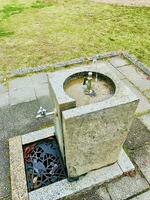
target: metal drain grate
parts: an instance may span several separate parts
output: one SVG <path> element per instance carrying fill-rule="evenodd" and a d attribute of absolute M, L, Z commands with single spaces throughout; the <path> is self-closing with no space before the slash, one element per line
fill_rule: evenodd
<path fill-rule="evenodd" d="M 27 182 L 28 190 L 29 192 L 44 186 L 48 185 L 66 178 L 66 173 L 59 150 L 59 148 L 55 137 L 51 137 L 47 139 L 40 141 L 37 142 L 23 147 L 24 157 L 25 166 Z"/>

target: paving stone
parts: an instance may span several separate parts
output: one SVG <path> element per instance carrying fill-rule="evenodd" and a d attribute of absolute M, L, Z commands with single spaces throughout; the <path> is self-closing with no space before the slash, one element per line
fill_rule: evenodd
<path fill-rule="evenodd" d="M 11 195 L 9 195 L 3 198 L 0 198 L 0 200 L 12 200 Z"/>
<path fill-rule="evenodd" d="M 150 111 L 150 103 L 146 97 L 139 91 L 135 88 L 133 84 L 132 84 L 126 79 L 124 79 L 123 82 L 137 95 L 140 100 L 140 101 L 137 108 L 136 113 L 143 113 L 148 111 L 149 109 Z"/>
<path fill-rule="evenodd" d="M 9 105 L 8 107 L 4 107 L 0 109 L 0 127 L 1 125 L 0 132 L 0 141 L 3 137 L 5 138 L 9 138 L 7 137 L 11 136 L 12 133 L 14 128 L 14 120 L 13 122 L 14 118 L 13 117 L 15 116 L 11 115 L 10 109 Z"/>
<path fill-rule="evenodd" d="M 144 94 L 150 101 L 150 90 L 146 90 L 145 89 Z"/>
<path fill-rule="evenodd" d="M 131 65 L 127 65 L 129 66 L 120 67 L 119 70 L 122 73 L 137 87 L 142 91 L 147 90 L 145 89 L 150 89 L 150 80 L 148 80 L 148 75 L 145 74 L 140 70 Z"/>
<path fill-rule="evenodd" d="M 150 114 L 145 115 L 141 116 L 141 119 L 142 121 L 149 130 L 150 130 Z"/>
<path fill-rule="evenodd" d="M 28 75 L 27 77 L 23 77 L 14 79 L 9 81 L 9 91 L 11 91 L 11 92 L 19 89 L 28 88 L 33 88 L 33 85 L 30 77 Z"/>
<path fill-rule="evenodd" d="M 148 146 L 148 144 L 143 146 L 142 148 L 138 149 L 134 152 L 133 158 L 135 162 L 138 166 L 141 171 L 149 183 L 150 185 L 150 142 Z"/>
<path fill-rule="evenodd" d="M 7 91 L 7 90 L 6 86 L 5 86 L 1 84 L 0 85 L 0 94 L 6 93 Z"/>
<path fill-rule="evenodd" d="M 4 141 L 0 140 L 0 199 L 9 195 L 10 195 L 10 181 L 9 164 L 9 160 L 8 145 L 8 141 Z"/>
<path fill-rule="evenodd" d="M 124 200 L 128 198 L 133 196 L 134 195 L 138 194 L 143 191 L 144 191 L 149 188 L 149 186 L 146 180 L 143 178 L 137 173 L 138 174 L 134 177 L 130 177 L 126 176 L 116 181 L 114 181 L 108 184 L 108 191 L 112 199 L 113 200 Z"/>
<path fill-rule="evenodd" d="M 116 57 L 111 58 L 111 60 L 109 62 L 115 67 L 121 67 L 126 65 L 130 65 L 129 64 L 127 61 L 127 60 L 124 59 L 118 56 Z"/>
<path fill-rule="evenodd" d="M 30 76 L 32 83 L 34 86 L 39 85 L 46 83 L 48 83 L 48 78 L 46 73 L 38 73 L 40 74 L 35 74 L 31 76 Z"/>
<path fill-rule="evenodd" d="M 10 91 L 12 90 L 9 91 L 9 96 L 10 104 L 12 105 L 16 105 L 21 103 L 28 102 L 36 100 L 36 97 L 34 88 L 23 88 L 19 89 Z"/>
<path fill-rule="evenodd" d="M 106 187 L 102 186 L 100 188 L 96 189 L 92 189 L 92 190 L 88 192 L 84 192 L 80 194 L 74 195 L 74 196 L 70 198 L 66 198 L 66 200 L 111 200 L 109 194 L 106 189 Z"/>
<path fill-rule="evenodd" d="M 133 200 L 149 200 L 150 198 L 150 190 L 148 191 L 143 193 L 139 195 L 134 198 L 130 199 Z"/>
<path fill-rule="evenodd" d="M 0 94 L 0 109 L 4 107 L 7 107 L 9 104 L 9 96 L 7 91 L 6 93 Z"/>
<path fill-rule="evenodd" d="M 128 135 L 127 139 L 125 143 L 126 146 L 127 144 L 127 147 L 131 149 L 135 149 L 140 147 L 144 145 L 145 143 L 150 142 L 150 129 L 148 127 L 148 123 L 147 125 L 148 121 L 144 118 L 148 119 L 146 118 L 150 115 L 146 115 L 141 117 L 135 118 L 135 120 L 133 122 Z"/>

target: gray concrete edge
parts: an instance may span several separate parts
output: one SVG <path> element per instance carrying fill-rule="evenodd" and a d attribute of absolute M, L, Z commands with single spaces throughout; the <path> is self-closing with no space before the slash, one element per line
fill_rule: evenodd
<path fill-rule="evenodd" d="M 74 65 L 80 64 L 84 64 L 86 62 L 92 61 L 92 59 L 96 57 L 98 61 L 99 60 L 107 59 L 118 56 L 122 56 L 136 66 L 140 69 L 145 73 L 148 75 L 150 75 L 150 69 L 147 67 L 136 58 L 135 56 L 131 55 L 127 52 L 110 52 L 103 54 L 99 54 L 93 55 L 93 56 L 88 58 L 84 57 L 74 59 L 67 61 L 57 63 L 48 65 L 46 66 L 28 67 L 25 68 L 12 71 L 8 74 L 8 77 L 12 78 L 22 76 L 24 76 L 31 73 L 42 72 L 47 71 L 52 68 L 55 69 L 67 67 Z"/>

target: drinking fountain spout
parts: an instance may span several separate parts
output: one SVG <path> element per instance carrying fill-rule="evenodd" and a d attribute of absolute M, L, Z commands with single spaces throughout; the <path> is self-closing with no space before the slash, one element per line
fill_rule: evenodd
<path fill-rule="evenodd" d="M 47 110 L 42 107 L 41 106 L 37 112 L 36 119 L 38 119 L 49 116 L 52 116 L 56 114 L 56 111 L 55 110 L 51 112 L 47 112 Z"/>
<path fill-rule="evenodd" d="M 86 95 L 95 96 L 96 95 L 94 90 L 93 89 L 92 84 L 92 80 L 93 78 L 92 77 L 93 73 L 92 72 L 88 72 L 88 77 L 86 77 L 85 76 L 83 85 L 86 85 L 86 90 L 85 88 L 84 92 Z"/>

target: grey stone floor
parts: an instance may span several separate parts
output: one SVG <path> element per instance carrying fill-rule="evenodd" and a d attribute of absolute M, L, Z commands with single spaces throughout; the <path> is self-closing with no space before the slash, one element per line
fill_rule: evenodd
<path fill-rule="evenodd" d="M 114 57 L 109 61 L 115 69 L 121 80 L 125 82 L 138 96 L 140 98 L 140 102 L 136 112 L 136 118 L 131 128 L 125 147 L 130 157 L 133 161 L 137 169 L 137 172 L 135 176 L 127 175 L 110 183 L 106 184 L 100 188 L 96 188 L 94 192 L 88 192 L 76 197 L 76 199 L 85 200 L 123 200 L 127 199 L 140 200 L 150 200 L 150 80 L 148 79 L 148 75 L 145 74 L 136 67 L 119 57 Z M 41 106 L 45 107 L 49 111 L 54 110 L 51 101 L 51 95 L 49 94 L 47 74 L 44 73 L 34 75 L 15 79 L 10 81 L 8 87 L 0 85 L 0 200 L 10 200 L 10 187 L 9 165 L 8 142 L 8 138 L 40 129 L 43 127 L 50 126 L 53 122 L 53 120 L 46 119 L 38 121 L 35 118 L 37 110 Z"/>

